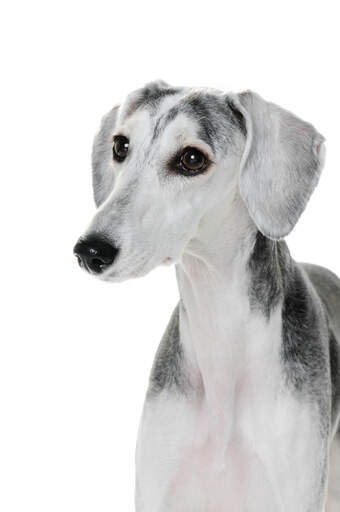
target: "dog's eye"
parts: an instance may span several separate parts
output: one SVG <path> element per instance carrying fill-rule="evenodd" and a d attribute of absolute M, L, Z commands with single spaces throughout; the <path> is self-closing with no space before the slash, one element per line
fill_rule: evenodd
<path fill-rule="evenodd" d="M 114 137 L 113 144 L 113 156 L 116 161 L 121 162 L 124 160 L 127 155 L 129 147 L 129 141 L 125 136 L 119 135 Z"/>
<path fill-rule="evenodd" d="M 190 147 L 185 149 L 182 153 L 180 157 L 180 161 L 179 172 L 189 176 L 198 174 L 203 171 L 207 168 L 208 162 L 206 156 L 202 152 L 195 148 Z"/>

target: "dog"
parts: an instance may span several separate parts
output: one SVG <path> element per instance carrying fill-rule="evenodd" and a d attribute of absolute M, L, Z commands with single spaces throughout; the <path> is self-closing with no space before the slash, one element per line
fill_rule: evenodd
<path fill-rule="evenodd" d="M 120 106 L 115 106 L 103 119 L 93 145 L 93 187 L 97 211 L 87 230 L 73 248 L 81 267 L 103 280 L 115 282 L 144 275 L 159 265 L 175 264 L 180 298 L 161 341 L 152 369 L 137 440 L 135 505 L 138 512 L 340 512 L 340 281 L 331 271 L 315 265 L 295 263 L 284 240 L 296 224 L 318 182 L 325 158 L 324 138 L 310 124 L 250 91 L 227 94 L 216 90 L 173 87 L 159 80 L 131 93 Z"/>

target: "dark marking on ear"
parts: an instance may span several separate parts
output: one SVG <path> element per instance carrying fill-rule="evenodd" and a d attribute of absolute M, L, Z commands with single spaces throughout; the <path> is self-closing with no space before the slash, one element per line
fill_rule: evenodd
<path fill-rule="evenodd" d="M 170 389 L 184 393 L 189 386 L 187 373 L 184 367 L 185 363 L 182 346 L 180 341 L 179 322 L 179 305 L 176 306 L 157 351 L 150 377 L 150 384 L 148 394 L 152 396 L 160 392 L 164 389 Z"/>
<path fill-rule="evenodd" d="M 330 330 L 329 344 L 330 360 L 331 379 L 332 385 L 332 422 L 334 423 L 340 412 L 340 345 L 335 336 L 333 331 Z"/>
<path fill-rule="evenodd" d="M 243 115 L 237 108 L 231 99 L 228 99 L 227 104 L 227 105 L 232 113 L 232 117 L 231 118 L 235 125 L 239 128 L 241 132 L 245 137 L 247 136 L 247 132 L 246 121 Z"/>
<path fill-rule="evenodd" d="M 200 96 L 198 95 L 185 100 L 184 109 L 186 113 L 197 121 L 200 127 L 199 135 L 202 140 L 207 143 L 210 147 L 214 148 L 214 140 L 216 137 L 216 130 L 213 121 L 213 106 L 216 106 L 216 101 L 214 97 L 204 96 Z"/>
<path fill-rule="evenodd" d="M 283 280 L 283 271 L 288 255 L 288 249 L 284 241 L 276 242 L 266 237 L 258 231 L 256 235 L 255 243 L 247 266 L 250 274 L 249 297 L 252 309 L 260 309 L 268 320 L 271 313 L 277 306 L 280 300 L 283 296 L 284 285 Z"/>

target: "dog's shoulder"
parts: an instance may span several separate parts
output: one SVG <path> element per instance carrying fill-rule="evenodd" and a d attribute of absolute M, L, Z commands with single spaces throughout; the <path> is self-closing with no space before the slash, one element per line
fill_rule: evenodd
<path fill-rule="evenodd" d="M 340 412 L 340 279 L 330 270 L 321 266 L 306 263 L 302 263 L 301 266 L 305 271 L 308 277 L 312 283 L 326 310 L 329 322 L 329 345 L 330 365 L 332 384 L 332 396 L 333 422 L 339 416 Z"/>
<path fill-rule="evenodd" d="M 332 325 L 336 332 L 336 336 L 340 338 L 340 280 L 333 272 L 326 268 L 314 264 L 304 263 L 299 264 L 305 271 L 308 277 L 312 283 L 325 307 Z"/>

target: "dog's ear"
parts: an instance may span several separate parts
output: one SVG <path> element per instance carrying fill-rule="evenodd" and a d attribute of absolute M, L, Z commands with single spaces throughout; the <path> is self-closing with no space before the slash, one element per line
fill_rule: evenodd
<path fill-rule="evenodd" d="M 243 127 L 246 134 L 246 143 L 241 165 L 239 180 L 240 193 L 254 222 L 263 234 L 273 239 L 279 239 L 290 233 L 303 211 L 319 179 L 325 157 L 324 138 L 315 129 L 312 125 L 303 121 L 292 114 L 274 104 L 267 102 L 250 90 L 232 97 L 232 106 L 242 117 L 239 122 L 245 121 Z"/>
<path fill-rule="evenodd" d="M 100 127 L 94 139 L 92 151 L 92 180 L 94 197 L 96 206 L 99 207 L 105 200 L 113 189 L 114 181 L 114 174 L 112 171 L 112 147 L 113 143 L 112 138 L 117 118 L 119 106 L 115 106 L 112 110 L 105 115 L 102 119 Z"/>

